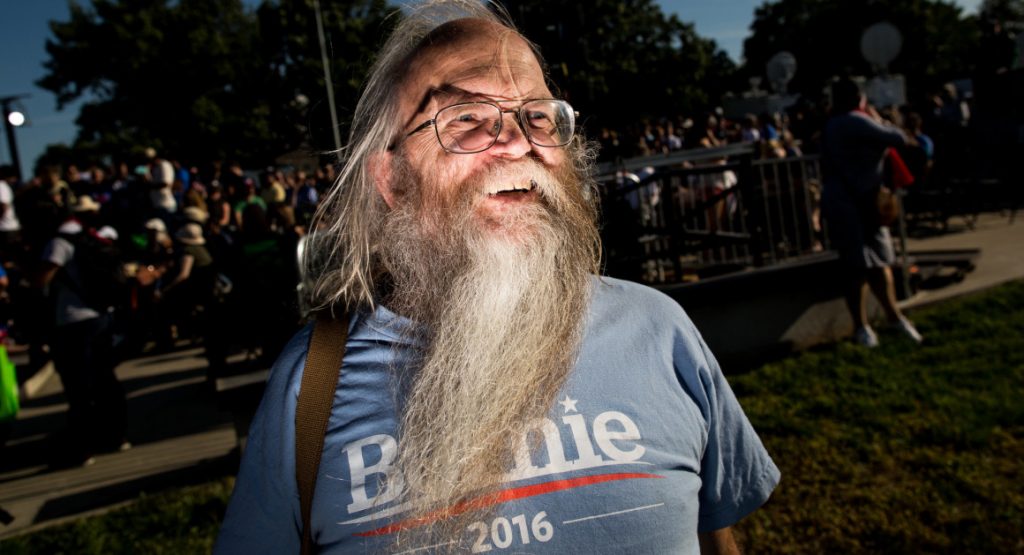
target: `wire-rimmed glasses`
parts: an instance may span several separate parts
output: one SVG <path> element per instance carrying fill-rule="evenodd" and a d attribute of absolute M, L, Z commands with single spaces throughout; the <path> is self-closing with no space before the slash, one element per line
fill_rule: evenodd
<path fill-rule="evenodd" d="M 505 112 L 513 114 L 525 137 L 534 145 L 545 147 L 559 147 L 567 145 L 572 140 L 577 114 L 566 101 L 554 99 L 535 99 L 526 101 L 517 108 L 503 109 L 494 103 L 480 101 L 459 103 L 440 109 L 433 119 L 425 121 L 407 134 L 406 138 L 433 125 L 438 140 L 445 151 L 458 154 L 472 154 L 487 150 L 495 144 L 502 131 Z"/>

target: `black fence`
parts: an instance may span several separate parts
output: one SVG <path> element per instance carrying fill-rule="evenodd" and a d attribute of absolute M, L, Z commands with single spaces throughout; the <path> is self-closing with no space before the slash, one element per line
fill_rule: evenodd
<path fill-rule="evenodd" d="M 725 147 L 678 152 L 671 155 L 629 160 L 617 167 L 603 166 L 598 181 L 602 198 L 606 267 L 608 274 L 655 284 L 687 282 L 731 272 L 785 262 L 829 249 L 828 235 L 820 219 L 821 168 L 817 156 L 754 160 L 754 145 L 733 145 Z"/>

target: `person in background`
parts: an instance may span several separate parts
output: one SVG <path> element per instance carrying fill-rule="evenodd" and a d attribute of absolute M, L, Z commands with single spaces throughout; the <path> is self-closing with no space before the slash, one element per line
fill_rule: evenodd
<path fill-rule="evenodd" d="M 265 215 L 267 211 L 267 203 L 257 194 L 255 181 L 251 178 L 244 178 L 243 184 L 245 194 L 237 201 L 232 205 L 237 225 L 240 229 L 244 229 L 246 225 L 244 220 L 247 210 L 251 206 L 256 206 Z"/>
<path fill-rule="evenodd" d="M 68 164 L 65 170 L 64 181 L 65 181 L 75 197 L 88 195 L 92 187 L 92 184 L 89 178 L 89 174 L 81 172 L 75 164 Z"/>
<path fill-rule="evenodd" d="M 758 143 L 762 138 L 758 118 L 753 114 L 747 114 L 741 122 L 741 141 L 747 143 Z"/>
<path fill-rule="evenodd" d="M 85 276 L 86 267 L 96 263 L 81 246 L 90 232 L 76 216 L 70 216 L 57 228 L 57 234 L 47 244 L 42 252 L 40 268 L 35 281 L 38 288 L 48 290 L 54 306 L 54 329 L 50 344 L 54 367 L 61 380 L 68 402 L 67 433 L 57 441 L 57 451 L 52 463 L 56 468 L 92 464 L 94 453 L 129 449 L 131 445 L 125 438 L 127 409 L 125 393 L 114 372 L 115 360 L 111 313 L 89 299 Z M 79 215 L 98 210 L 98 206 L 88 197 L 83 197 L 77 208 Z"/>
<path fill-rule="evenodd" d="M 297 187 L 293 196 L 293 200 L 295 217 L 297 223 L 307 228 L 318 205 L 319 201 L 319 195 L 314 180 L 304 172 L 298 171 L 296 175 Z"/>
<path fill-rule="evenodd" d="M 697 119 L 695 123 L 689 128 L 687 142 L 689 148 L 713 148 L 725 145 L 725 143 L 717 137 L 716 132 L 718 125 L 718 119 L 712 114 L 708 114 L 706 117 Z"/>
<path fill-rule="evenodd" d="M 182 337 L 184 328 L 193 324 L 193 331 L 200 335 L 201 322 L 193 320 L 198 310 L 207 306 L 213 293 L 213 283 L 216 276 L 214 260 L 206 246 L 202 225 L 193 221 L 188 221 L 175 232 L 176 245 L 174 262 L 169 270 L 164 275 L 158 290 L 158 297 L 165 329 L 170 335 L 164 341 Z"/>
<path fill-rule="evenodd" d="M 230 206 L 224 196 L 223 189 L 216 185 L 210 185 L 209 192 L 206 203 L 212 224 L 216 226 L 217 230 L 224 229 L 231 225 L 232 219 L 232 211 Z"/>
<path fill-rule="evenodd" d="M 5 165 L 0 167 L 0 259 L 7 261 L 20 259 L 21 241 L 20 233 L 21 227 L 16 211 L 14 200 L 14 192 L 9 182 L 15 178 L 13 166 Z"/>
<path fill-rule="evenodd" d="M 930 136 L 924 133 L 922 117 L 916 112 L 911 112 L 904 118 L 904 129 L 909 136 L 914 138 L 913 144 L 908 144 L 900 149 L 900 153 L 919 188 L 925 186 L 934 164 L 934 143 Z"/>
<path fill-rule="evenodd" d="M 833 245 L 838 250 L 845 278 L 844 288 L 847 305 L 854 324 L 854 338 L 857 343 L 870 348 L 879 345 L 879 339 L 868 318 L 866 300 L 869 287 L 881 304 L 891 325 L 915 342 L 920 343 L 923 337 L 898 307 L 891 265 L 895 262 L 895 254 L 889 230 L 880 220 L 877 198 L 883 179 L 884 160 L 888 149 L 905 146 L 910 141 L 900 129 L 883 123 L 877 112 L 867 107 L 866 99 L 857 83 L 849 79 L 841 79 L 832 85 L 833 114 L 826 124 L 822 146 L 824 185 L 822 200 L 822 213 L 827 223 Z"/>
<path fill-rule="evenodd" d="M 271 228 L 278 232 L 290 231 L 294 226 L 294 216 L 291 206 L 287 204 L 287 193 L 283 183 L 282 175 L 273 168 L 268 168 L 261 176 L 261 196 L 266 206 L 266 215 Z"/>

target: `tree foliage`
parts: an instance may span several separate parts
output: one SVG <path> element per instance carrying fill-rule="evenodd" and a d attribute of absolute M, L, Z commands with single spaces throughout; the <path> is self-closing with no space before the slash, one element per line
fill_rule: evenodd
<path fill-rule="evenodd" d="M 847 2 L 840 0 L 779 0 L 766 3 L 756 9 L 750 37 L 744 42 L 745 71 L 749 76 L 763 75 L 766 62 L 777 52 L 787 50 L 794 54 L 798 63 L 798 70 L 790 89 L 801 92 L 819 92 L 831 76 L 847 73 L 872 76 L 875 72 L 860 54 L 860 42 L 863 31 L 877 22 L 888 21 L 901 30 L 903 37 L 902 51 L 889 67 L 889 73 L 905 75 L 911 95 L 921 94 L 942 81 L 970 76 L 973 65 L 967 54 L 975 50 L 979 37 L 979 29 L 973 18 L 965 17 L 960 8 L 950 2 L 938 0 L 879 0 L 872 2 Z"/>
<path fill-rule="evenodd" d="M 1020 32 L 1024 31 L 1024 0 L 985 0 L 980 4 L 979 17 L 982 21 L 997 22 L 1015 32 Z"/>
<path fill-rule="evenodd" d="M 526 36 L 538 44 L 555 82 L 565 95 L 584 116 L 603 125 L 619 125 L 644 118 L 689 113 L 714 105 L 724 91 L 735 65 L 713 41 L 699 37 L 692 24 L 684 23 L 675 15 L 666 16 L 652 0 L 597 0 L 585 3 L 562 0 L 524 0 L 507 2 L 508 11 Z"/>
<path fill-rule="evenodd" d="M 187 160 L 237 159 L 247 164 L 263 164 L 299 146 L 322 152 L 334 148 L 312 0 L 264 0 L 254 11 L 239 0 L 94 0 L 88 5 L 72 4 L 70 21 L 51 22 L 52 38 L 47 43 L 46 75 L 38 84 L 56 95 L 59 107 L 83 97 L 87 100 L 78 118 L 79 135 L 74 147 L 113 154 L 123 154 L 153 146 L 163 153 Z M 618 125 L 644 118 L 689 113 L 713 105 L 724 91 L 735 66 L 713 41 L 699 37 L 692 26 L 666 14 L 651 0 L 599 0 L 585 4 L 564 1 L 526 0 L 509 2 L 509 11 L 527 36 L 538 43 L 547 60 L 556 84 L 584 115 L 584 123 Z M 392 23 L 384 0 L 320 0 L 340 125 L 350 120 L 366 72 L 381 41 Z"/>
<path fill-rule="evenodd" d="M 978 18 L 981 25 L 981 44 L 975 59 L 980 69 L 990 73 L 1002 73 L 1022 63 L 1016 40 L 1017 36 L 1024 32 L 1024 0 L 985 0 L 980 7 Z"/>
<path fill-rule="evenodd" d="M 37 84 L 56 94 L 59 107 L 84 96 L 87 100 L 77 120 L 79 133 L 75 146 L 92 147 L 113 154 L 124 154 L 150 146 L 187 160 L 237 159 L 250 164 L 263 163 L 286 151 L 311 142 L 306 116 L 330 118 L 316 109 L 326 94 L 311 0 L 264 1 L 256 12 L 246 9 L 240 0 L 94 0 L 90 7 L 72 3 L 70 21 L 50 23 L 54 38 L 47 41 L 46 75 Z M 386 9 L 383 0 L 322 0 L 326 32 L 333 47 L 331 71 L 337 99 L 344 105 L 351 104 L 378 36 L 377 29 Z M 315 148 L 331 149 L 330 143 L 311 145 Z M 313 129 L 326 127 L 318 119 Z"/>
<path fill-rule="evenodd" d="M 276 79 L 280 101 L 300 110 L 300 115 L 284 109 L 274 113 L 270 123 L 271 129 L 281 132 L 291 129 L 300 131 L 308 147 L 316 151 L 326 151 L 334 148 L 324 74 L 312 0 L 278 0 L 261 4 L 257 11 L 263 57 L 268 60 Z M 390 11 L 384 0 L 320 0 L 321 9 L 338 118 L 343 142 L 363 82 L 379 46 L 394 20 L 387 17 Z"/>

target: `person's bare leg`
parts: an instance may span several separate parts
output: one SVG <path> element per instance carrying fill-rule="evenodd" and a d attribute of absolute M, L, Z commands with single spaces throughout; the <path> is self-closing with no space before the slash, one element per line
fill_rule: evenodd
<path fill-rule="evenodd" d="M 864 279 L 854 278 L 848 282 L 845 298 L 847 306 L 856 329 L 866 326 L 868 322 L 866 309 L 867 283 Z"/>
<path fill-rule="evenodd" d="M 869 269 L 868 277 L 868 281 L 875 296 L 881 304 L 889 321 L 894 323 L 904 318 L 897 304 L 894 280 L 891 268 L 887 267 Z"/>
<path fill-rule="evenodd" d="M 897 305 L 894 280 L 892 272 L 889 267 L 870 270 L 868 281 L 875 295 L 881 303 L 891 324 L 897 329 L 916 343 L 920 344 L 924 339 L 911 321 L 907 319 Z"/>
<path fill-rule="evenodd" d="M 857 276 L 849 280 L 847 284 L 846 300 L 849 311 L 854 324 L 854 341 L 862 346 L 873 348 L 878 346 L 878 337 L 870 325 L 867 317 L 866 300 L 868 292 L 868 284 L 863 276 Z"/>

